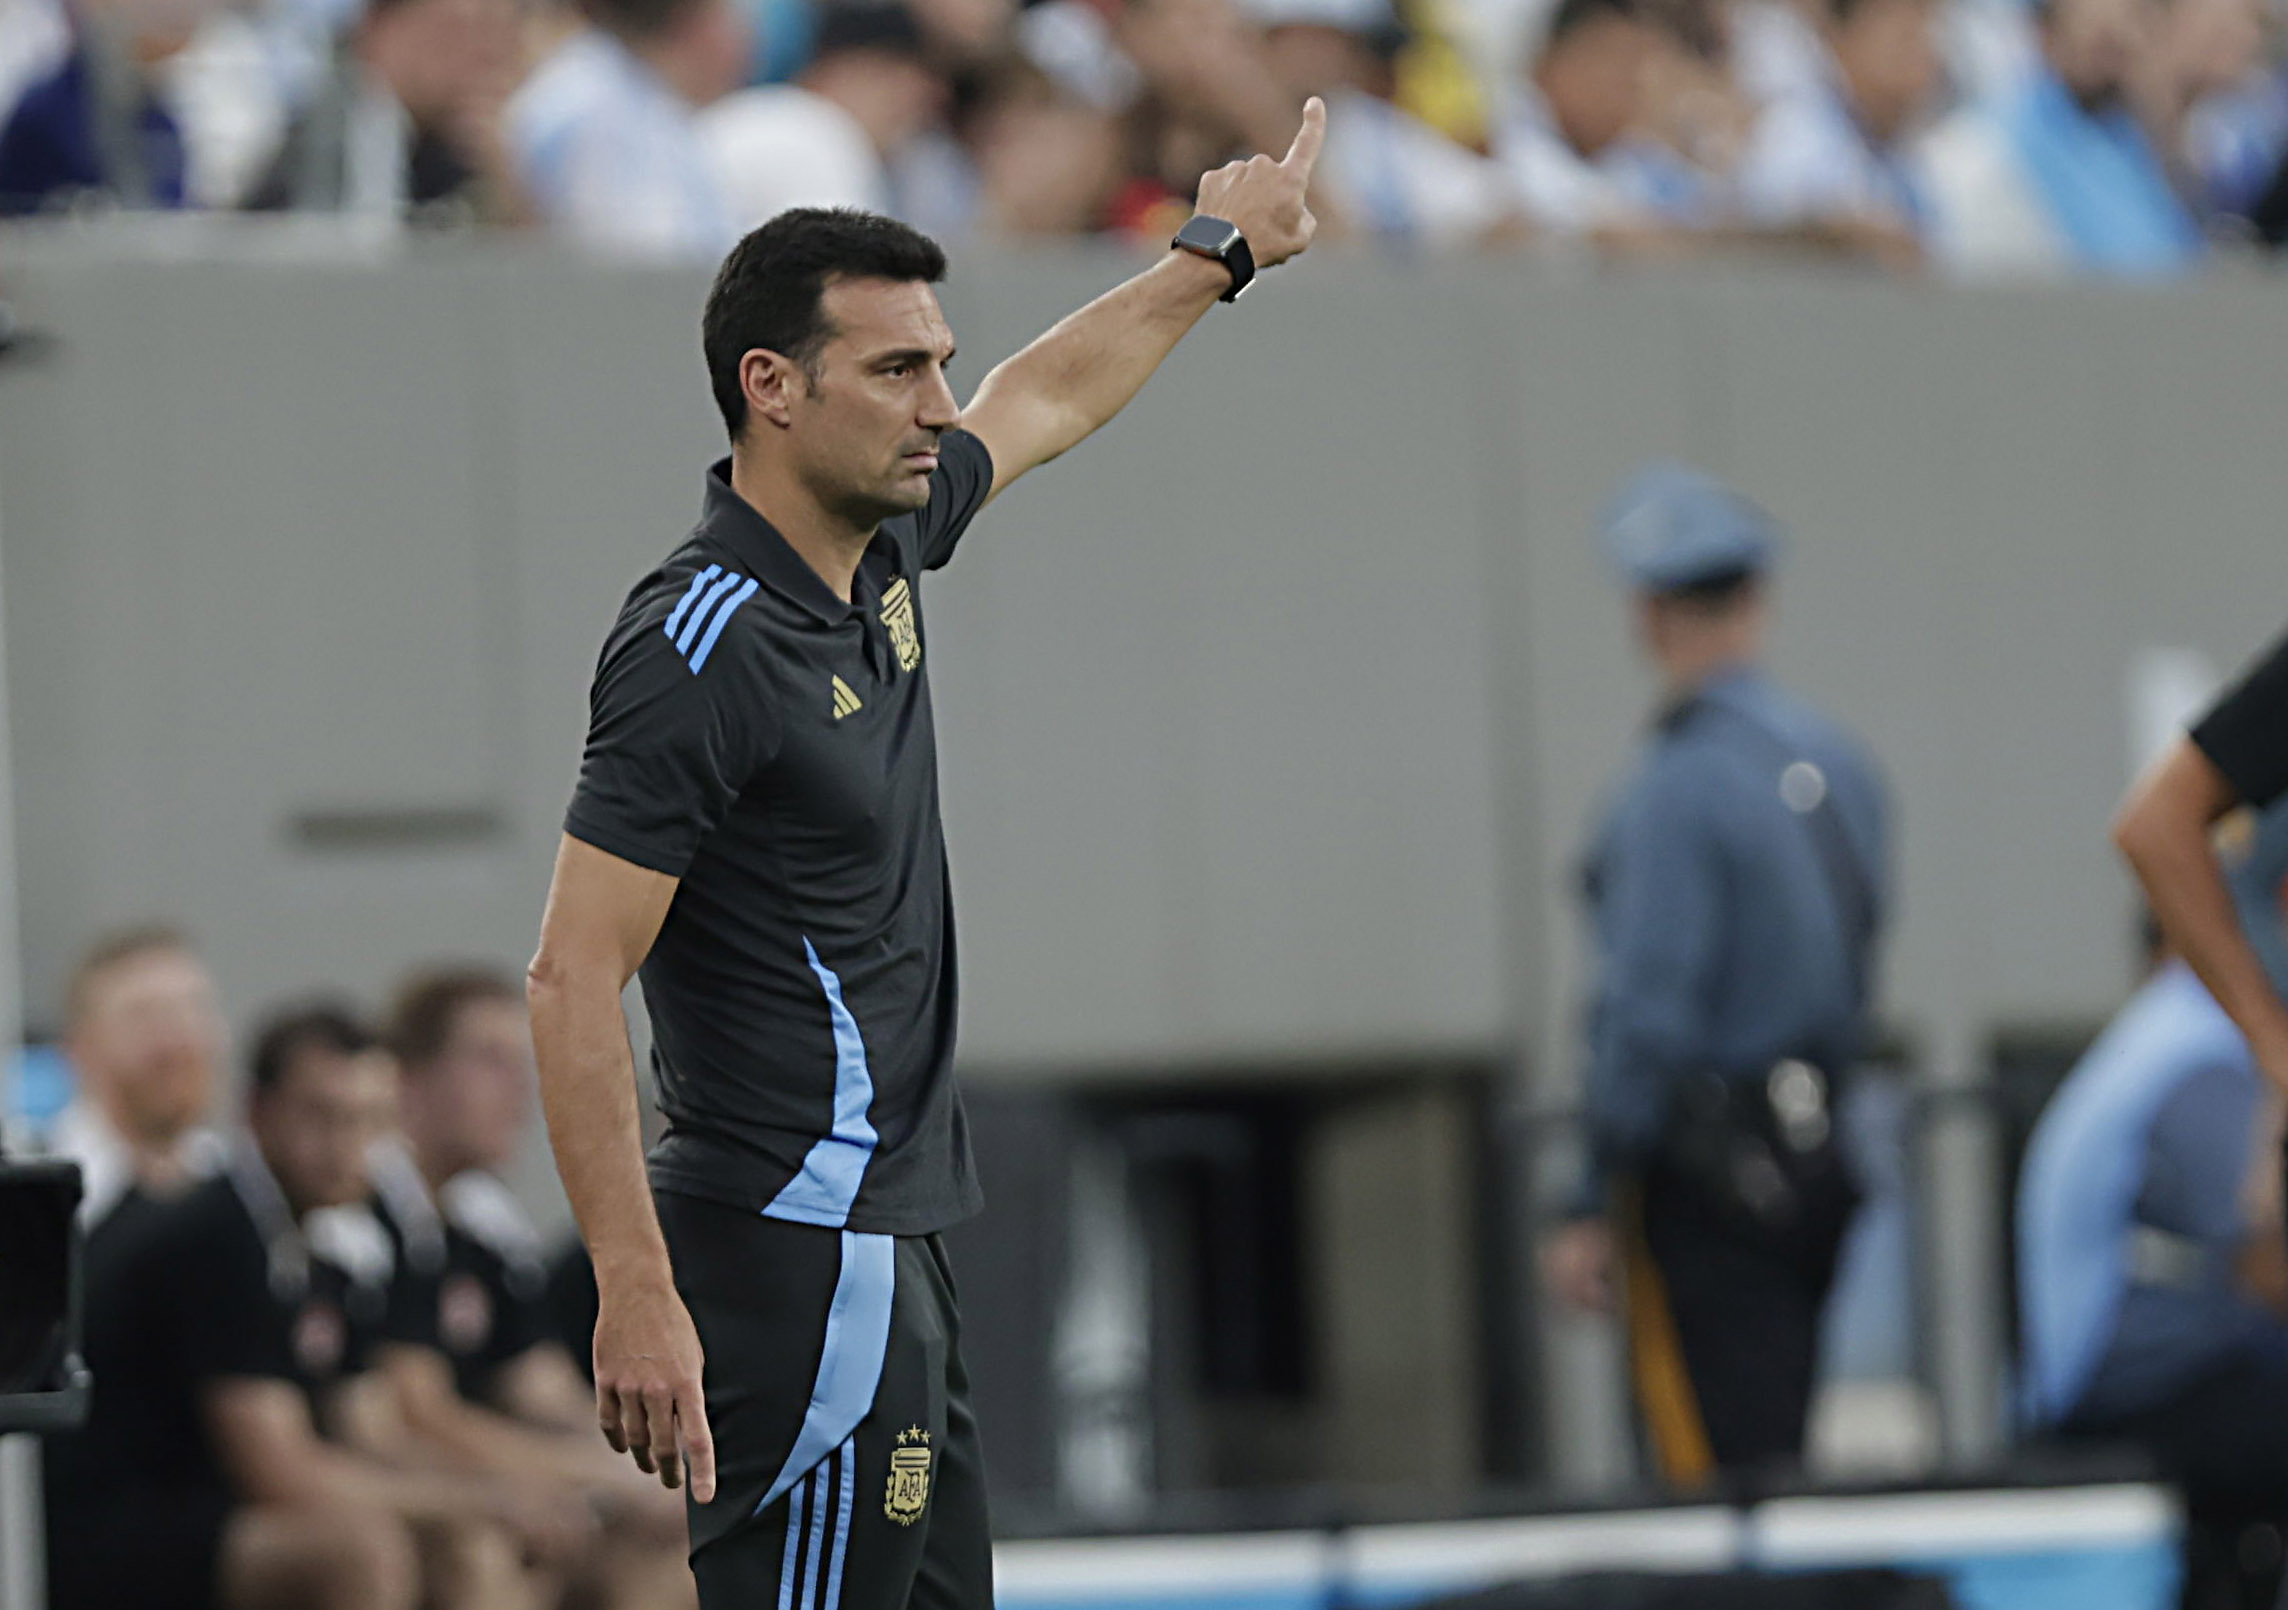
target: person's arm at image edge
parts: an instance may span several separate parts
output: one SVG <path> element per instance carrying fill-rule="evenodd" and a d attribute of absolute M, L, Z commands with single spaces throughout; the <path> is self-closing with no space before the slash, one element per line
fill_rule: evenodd
<path fill-rule="evenodd" d="M 2191 737 L 2180 738 L 2136 783 L 2115 822 L 2113 840 L 2139 880 L 2151 909 L 2169 940 L 2245 1034 L 2272 1085 L 2288 1093 L 2288 1013 L 2245 936 L 2210 833 L 2216 821 L 2243 802 L 2240 792 Z"/>
<path fill-rule="evenodd" d="M 983 442 L 994 465 L 993 497 L 1022 475 L 1069 450 L 1112 419 L 1135 395 L 1183 337 L 1231 287 L 1230 272 L 1215 260 L 1178 250 L 1066 318 L 986 375 L 959 423 Z M 1196 211 L 1238 226 L 1260 274 L 1306 249 L 1317 225 L 1304 200 L 1326 127 L 1324 104 L 1313 97 L 1287 155 L 1278 160 L 1262 155 L 1212 171 L 1201 182 Z"/>
<path fill-rule="evenodd" d="M 695 1498 L 707 1503 L 714 1493 L 713 1451 L 700 1394 L 702 1355 L 694 1326 L 677 1292 L 644 1168 L 634 1065 L 621 1002 L 623 990 L 657 937 L 677 888 L 677 879 L 633 864 L 568 834 L 562 840 L 527 988 L 543 1107 L 557 1167 L 595 1267 L 599 1293 L 596 1394 L 599 1423 L 612 1446 L 673 1487 L 687 1461 Z"/>

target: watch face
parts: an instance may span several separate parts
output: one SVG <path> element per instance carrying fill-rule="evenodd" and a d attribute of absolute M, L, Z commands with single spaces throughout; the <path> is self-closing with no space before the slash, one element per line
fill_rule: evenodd
<path fill-rule="evenodd" d="M 1188 221 L 1178 233 L 1179 242 L 1192 249 L 1219 256 L 1225 254 L 1240 237 L 1241 233 L 1236 226 L 1224 220 L 1199 215 Z"/>

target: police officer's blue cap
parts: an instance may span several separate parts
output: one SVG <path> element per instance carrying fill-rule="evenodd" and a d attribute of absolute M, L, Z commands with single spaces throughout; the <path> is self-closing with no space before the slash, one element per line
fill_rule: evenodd
<path fill-rule="evenodd" d="M 2283 917 L 2282 886 L 2288 882 L 2288 798 L 2263 810 L 2244 854 L 2227 866 L 2227 880 L 2237 906 L 2242 929 L 2278 991 L 2288 995 L 2288 917 Z"/>
<path fill-rule="evenodd" d="M 1607 557 L 1627 585 L 1654 594 L 1674 592 L 1736 576 L 1760 574 L 1771 566 L 1780 545 L 1780 530 L 1768 511 L 1700 470 L 1672 461 L 1654 461 L 1638 469 L 1608 503 L 1602 521 L 1602 545 Z"/>

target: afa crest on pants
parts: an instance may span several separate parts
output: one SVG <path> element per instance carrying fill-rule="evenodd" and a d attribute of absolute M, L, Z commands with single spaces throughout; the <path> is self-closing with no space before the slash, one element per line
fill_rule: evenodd
<path fill-rule="evenodd" d="M 929 1432 L 917 1426 L 900 1433 L 891 1454 L 885 1506 L 888 1518 L 897 1524 L 911 1526 L 920 1520 L 928 1503 L 933 1455 Z"/>

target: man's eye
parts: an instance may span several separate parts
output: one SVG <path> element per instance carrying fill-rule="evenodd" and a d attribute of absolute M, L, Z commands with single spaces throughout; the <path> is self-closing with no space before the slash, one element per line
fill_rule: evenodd
<path fill-rule="evenodd" d="M 894 377 L 903 377 L 911 372 L 911 365 L 902 363 L 889 365 L 885 372 Z"/>

